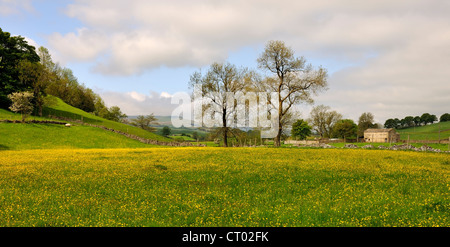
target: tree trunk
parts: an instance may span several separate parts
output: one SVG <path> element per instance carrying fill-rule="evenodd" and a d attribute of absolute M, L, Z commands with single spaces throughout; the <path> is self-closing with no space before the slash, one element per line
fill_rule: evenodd
<path fill-rule="evenodd" d="M 227 134 L 228 136 L 228 128 L 224 127 L 223 132 L 224 146 L 224 147 L 228 147 Z"/>
<path fill-rule="evenodd" d="M 276 147 L 280 147 L 281 145 L 281 136 L 282 130 L 280 127 L 278 130 L 278 133 L 275 139 L 274 146 Z"/>
<path fill-rule="evenodd" d="M 43 108 L 42 103 L 38 103 L 39 115 L 41 118 L 43 115 Z"/>
<path fill-rule="evenodd" d="M 282 104 L 280 92 L 279 93 L 279 99 L 278 116 L 278 132 L 274 142 L 274 146 L 276 147 L 280 147 L 281 145 L 282 126 L 282 114 L 283 110 L 282 106 L 283 106 Z"/>
<path fill-rule="evenodd" d="M 227 122 L 226 115 L 227 115 L 226 108 L 221 109 L 223 110 L 222 120 L 223 124 L 223 135 L 224 143 L 224 147 L 228 147 L 228 142 L 227 138 L 228 134 Z"/>

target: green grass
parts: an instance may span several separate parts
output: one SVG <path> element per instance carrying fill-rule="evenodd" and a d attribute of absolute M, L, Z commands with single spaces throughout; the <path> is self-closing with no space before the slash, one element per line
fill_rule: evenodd
<path fill-rule="evenodd" d="M 151 146 L 115 133 L 98 128 L 84 125 L 75 121 L 70 121 L 74 126 L 70 128 L 61 125 L 47 124 L 24 124 L 0 123 L 0 150 L 50 149 L 73 148 L 132 148 L 153 147 Z M 43 117 L 33 116 L 28 117 L 27 120 L 56 120 L 51 117 L 54 116 L 75 120 L 81 120 L 85 123 L 101 126 L 138 136 L 143 138 L 161 141 L 174 141 L 172 140 L 136 127 L 104 119 L 65 104 L 61 99 L 54 98 L 56 103 L 51 107 L 44 108 L 43 113 Z M 14 113 L 4 109 L 0 109 L 0 119 L 17 120 L 21 120 L 20 114 Z"/>
<path fill-rule="evenodd" d="M 372 145 L 376 148 L 380 147 L 378 146 L 383 146 L 388 147 L 396 145 L 403 145 L 407 143 L 404 143 L 360 143 L 350 143 L 359 147 L 360 148 L 367 145 Z M 414 146 L 415 147 L 421 147 L 422 145 L 426 145 L 436 149 L 440 149 L 443 151 L 448 151 L 448 144 L 433 144 L 411 143 L 410 145 Z M 329 145 L 331 145 L 338 148 L 343 148 L 347 143 L 333 143 Z"/>
<path fill-rule="evenodd" d="M 38 149 L 56 149 L 79 148 L 135 148 L 152 147 L 152 145 L 144 144 L 136 140 L 131 139 L 121 135 L 98 128 L 80 125 L 75 125 L 69 128 L 62 125 L 46 124 L 22 124 L 0 123 L 0 150 L 15 150 Z"/>
<path fill-rule="evenodd" d="M 154 149 L 51 150 L 0 151 L 0 226 L 208 226 L 246 226 L 251 227 L 290 226 L 450 226 L 450 156 L 445 154 L 367 150 L 277 149 L 234 148 L 230 149 L 216 148 L 152 148 Z"/>
<path fill-rule="evenodd" d="M 450 136 L 450 122 L 442 122 L 438 123 L 424 126 L 410 128 L 397 130 L 401 137 L 401 140 L 407 140 L 409 135 L 410 140 L 435 140 L 444 139 L 448 140 Z"/>
<path fill-rule="evenodd" d="M 88 113 L 64 103 L 61 99 L 55 98 L 58 103 L 50 108 L 44 108 L 43 114 L 46 116 L 52 115 L 50 116 L 64 117 L 82 121 L 89 124 L 98 125 L 117 130 L 138 136 L 148 139 L 156 140 L 161 141 L 172 141 L 169 139 L 164 137 L 148 131 L 132 126 L 104 119 L 96 116 L 92 114 Z"/>
<path fill-rule="evenodd" d="M 185 141 L 197 141 L 189 136 L 183 136 L 180 134 L 176 134 L 174 135 L 169 136 L 174 139 L 178 139 L 182 140 L 181 139 Z"/>

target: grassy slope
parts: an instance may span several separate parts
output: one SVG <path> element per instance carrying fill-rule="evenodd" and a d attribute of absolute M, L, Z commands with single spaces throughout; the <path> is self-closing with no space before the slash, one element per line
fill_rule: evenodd
<path fill-rule="evenodd" d="M 18 124 L 0 123 L 0 150 L 11 149 L 13 150 L 55 148 L 123 148 L 128 147 L 133 148 L 149 146 L 115 133 L 103 130 L 99 128 L 84 126 L 78 123 L 74 122 L 74 127 L 68 128 L 63 126 L 48 124 L 49 125 L 33 124 Z M 141 129 L 101 118 L 65 104 L 62 100 L 56 98 L 56 104 L 50 108 L 45 108 L 43 112 L 45 117 L 40 117 L 32 116 L 27 119 L 44 120 L 50 120 L 49 115 L 74 119 L 78 120 L 82 119 L 86 123 L 103 126 L 145 138 L 162 141 L 173 141 L 169 139 Z M 4 109 L 0 109 L 0 119 L 21 120 L 20 114 L 13 113 Z"/>
<path fill-rule="evenodd" d="M 148 139 L 163 141 L 172 141 L 169 139 L 161 136 L 147 131 L 139 128 L 116 122 L 104 119 L 78 109 L 66 104 L 58 98 L 56 98 L 57 104 L 49 108 L 44 109 L 43 113 L 47 116 L 49 115 L 53 116 L 70 118 L 72 119 L 81 120 L 86 123 L 103 126 L 142 137 Z"/>
<path fill-rule="evenodd" d="M 99 128 L 77 125 L 68 128 L 62 125 L 46 124 L 18 124 L 0 123 L 0 150 L 15 150 L 38 149 L 60 149 L 83 148 L 137 148 L 152 147 L 152 145 L 148 145 L 121 135 L 103 130 Z"/>
<path fill-rule="evenodd" d="M 443 123 L 438 123 L 425 126 L 416 127 L 398 130 L 397 132 L 400 133 L 402 141 L 403 140 L 407 140 L 409 134 L 410 140 L 431 140 L 448 139 L 450 136 L 450 122 L 441 122 Z"/>

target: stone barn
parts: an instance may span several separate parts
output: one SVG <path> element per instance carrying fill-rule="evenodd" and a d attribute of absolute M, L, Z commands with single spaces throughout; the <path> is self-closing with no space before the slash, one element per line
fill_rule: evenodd
<path fill-rule="evenodd" d="M 364 138 L 365 142 L 384 143 L 395 142 L 399 142 L 400 140 L 400 134 L 397 133 L 394 128 L 391 128 L 387 129 L 367 129 L 364 133 Z"/>

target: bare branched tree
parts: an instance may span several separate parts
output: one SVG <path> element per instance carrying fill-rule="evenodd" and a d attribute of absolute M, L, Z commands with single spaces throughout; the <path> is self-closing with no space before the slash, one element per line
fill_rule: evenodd
<path fill-rule="evenodd" d="M 220 133 L 222 134 L 224 142 L 224 147 L 228 147 L 228 138 L 230 130 L 230 126 L 235 118 L 234 119 L 235 109 L 235 100 L 233 96 L 235 93 L 243 91 L 246 85 L 246 75 L 248 71 L 246 68 L 237 68 L 236 66 L 229 63 L 213 63 L 204 76 L 201 72 L 195 72 L 191 77 L 190 84 L 192 88 L 195 85 L 201 85 L 203 98 L 209 99 L 210 102 L 208 102 L 202 106 L 205 111 L 216 116 L 220 116 Z"/>
<path fill-rule="evenodd" d="M 295 57 L 292 49 L 286 46 L 284 42 L 280 41 L 270 41 L 266 46 L 265 50 L 258 59 L 258 67 L 263 70 L 267 71 L 271 74 L 259 82 L 257 87 L 267 92 L 275 92 L 279 95 L 275 103 L 273 99 L 270 103 L 278 110 L 278 128 L 277 135 L 275 139 L 275 146 L 281 146 L 281 138 L 285 124 L 289 116 L 293 106 L 300 103 L 313 103 L 312 96 L 326 89 L 327 85 L 327 71 L 321 67 L 314 69 L 311 64 L 307 64 L 306 60 L 302 57 Z"/>

